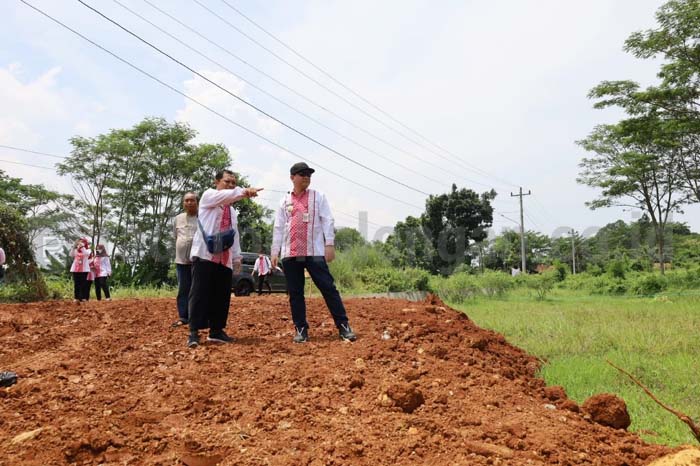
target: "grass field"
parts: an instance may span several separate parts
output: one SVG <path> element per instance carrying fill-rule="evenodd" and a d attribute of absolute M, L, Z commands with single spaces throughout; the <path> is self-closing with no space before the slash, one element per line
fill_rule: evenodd
<path fill-rule="evenodd" d="M 663 402 L 689 415 L 697 422 L 700 418 L 700 297 L 696 296 L 675 296 L 651 298 L 621 298 L 585 296 L 558 289 L 546 300 L 539 302 L 525 293 L 515 293 L 504 299 L 480 299 L 453 306 L 462 310 L 480 326 L 498 331 L 506 336 L 511 343 L 546 361 L 540 373 L 549 385 L 563 385 L 570 398 L 580 403 L 593 394 L 607 392 L 616 394 L 626 400 L 632 421 L 630 430 L 638 432 L 647 441 L 672 445 L 696 442 L 688 427 L 670 413 L 661 408 L 627 377 L 606 363 L 607 359 L 633 374 Z"/>

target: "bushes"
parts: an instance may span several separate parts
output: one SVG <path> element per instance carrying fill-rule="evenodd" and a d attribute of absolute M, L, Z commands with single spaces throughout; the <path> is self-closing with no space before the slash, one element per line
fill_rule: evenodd
<path fill-rule="evenodd" d="M 505 273 L 492 271 L 488 271 L 483 274 L 477 275 L 473 275 L 463 272 L 453 274 L 447 278 L 433 277 L 432 283 L 432 287 L 442 298 L 455 303 L 462 303 L 467 300 L 480 296 L 484 296 L 488 298 L 503 297 L 509 289 L 514 286 L 515 280 Z"/>
<path fill-rule="evenodd" d="M 464 272 L 456 273 L 446 278 L 439 277 L 435 277 L 432 287 L 442 299 L 455 303 L 460 304 L 477 296 L 480 292 L 480 288 L 477 283 L 477 277 Z"/>
<path fill-rule="evenodd" d="M 482 274 L 477 276 L 478 277 L 477 282 L 483 293 L 488 297 L 502 297 L 506 292 L 509 289 L 513 286 L 513 281 L 511 277 L 502 272 L 490 271 L 486 271 Z"/>
<path fill-rule="evenodd" d="M 338 287 L 345 292 L 370 292 L 374 293 L 404 291 L 428 291 L 430 276 L 428 272 L 420 269 L 411 268 L 401 269 L 392 266 L 387 258 L 375 247 L 371 245 L 356 245 L 345 251 L 337 253 L 336 260 L 329 265 Z"/>
<path fill-rule="evenodd" d="M 630 290 L 637 295 L 652 295 L 660 292 L 664 290 L 668 287 L 668 280 L 663 276 L 655 274 L 644 274 L 636 278 L 632 283 Z"/>
<path fill-rule="evenodd" d="M 537 274 L 528 275 L 524 277 L 524 282 L 527 287 L 535 292 L 538 300 L 544 300 L 559 279 L 560 276 L 556 269 L 554 271 Z"/>

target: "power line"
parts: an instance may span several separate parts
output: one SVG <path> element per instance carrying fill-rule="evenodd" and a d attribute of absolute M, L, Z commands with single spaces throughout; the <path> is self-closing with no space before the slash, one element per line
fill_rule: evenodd
<path fill-rule="evenodd" d="M 135 70 L 174 92 L 189 100 L 225 120 L 231 124 L 244 131 L 255 136 L 271 145 L 280 149 L 289 154 L 293 155 L 313 164 L 340 178 L 350 182 L 354 185 L 368 190 L 384 197 L 411 207 L 421 209 L 421 207 L 391 196 L 359 183 L 329 169 L 316 162 L 293 151 L 250 129 L 238 123 L 194 98 L 170 85 L 97 43 L 36 7 L 25 0 L 19 0 L 42 15 L 91 44 Z"/>
<path fill-rule="evenodd" d="M 342 138 L 393 164 L 428 180 L 442 185 L 442 182 L 401 164 L 389 158 L 359 142 L 347 136 L 277 97 L 271 93 L 261 88 L 252 82 L 242 77 L 229 68 L 198 50 L 188 44 L 128 7 L 118 0 L 112 0 L 113 2 L 148 24 L 206 60 L 231 74 L 243 82 L 293 111 Z"/>
<path fill-rule="evenodd" d="M 0 144 L 0 148 L 4 148 L 23 152 L 31 153 L 39 155 L 51 157 L 61 159 L 65 159 L 66 157 L 33 150 Z"/>
<path fill-rule="evenodd" d="M 76 0 L 81 4 L 111 23 L 177 64 L 203 79 L 246 105 L 308 140 L 366 170 L 415 192 L 428 196 L 429 194 L 401 181 L 386 175 L 348 156 L 333 148 L 274 116 L 244 99 L 235 93 L 231 91 L 214 81 L 172 56 L 138 35 L 92 6 L 81 0 Z"/>
<path fill-rule="evenodd" d="M 191 0 L 234 30 L 294 70 L 301 75 L 346 103 L 380 124 L 416 145 L 447 161 L 460 164 L 465 163 L 458 157 L 452 160 L 429 148 L 390 125 L 384 122 L 331 89 L 268 48 L 233 24 L 211 9 L 197 0 Z M 472 171 L 476 170 L 485 173 L 481 169 L 475 168 L 470 168 L 462 164 L 463 168 Z M 516 186 L 513 182 L 508 185 Z"/>
<path fill-rule="evenodd" d="M 221 0 L 225 5 L 277 42 L 337 84 L 358 98 L 365 103 L 393 121 L 435 147 L 470 166 L 475 170 L 488 177 L 504 182 L 509 185 L 517 187 L 514 183 L 499 178 L 465 161 L 461 158 L 440 146 L 421 134 L 409 127 L 375 104 L 368 100 L 351 88 L 337 79 L 324 69 L 317 65 L 263 27 L 225 0 Z M 312 79 L 282 58 L 259 43 L 238 28 L 227 22 L 230 26 L 268 52 L 313 81 L 318 84 L 316 80 Z M 192 0 L 194 1 L 211 12 L 208 8 L 202 6 L 198 0 Z M 328 90 L 325 86 L 320 86 L 322 87 Z M 422 146 L 414 141 L 415 144 Z M 212 12 L 215 16 L 219 16 Z"/>
<path fill-rule="evenodd" d="M 40 166 L 26 163 L 13 161 L 2 159 L 0 159 L 0 162 L 8 163 L 18 165 L 36 168 L 56 171 L 56 169 L 51 167 Z"/>
<path fill-rule="evenodd" d="M 207 37 L 169 13 L 154 4 L 149 0 L 141 0 L 146 4 L 168 18 L 236 60 L 312 105 L 338 119 L 343 122 L 391 148 L 425 164 L 452 176 L 454 172 L 448 171 L 437 165 L 435 165 L 379 136 L 335 112 L 323 105 L 310 98 L 269 74 Z M 462 179 L 478 185 L 492 187 L 492 185 L 487 184 L 466 178 Z"/>

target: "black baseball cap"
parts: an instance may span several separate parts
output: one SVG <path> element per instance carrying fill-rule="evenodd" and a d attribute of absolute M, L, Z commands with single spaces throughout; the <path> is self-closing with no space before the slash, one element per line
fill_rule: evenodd
<path fill-rule="evenodd" d="M 311 174 L 315 172 L 315 170 L 311 168 L 304 162 L 298 162 L 293 165 L 290 169 L 290 175 L 295 175 L 304 172 Z"/>

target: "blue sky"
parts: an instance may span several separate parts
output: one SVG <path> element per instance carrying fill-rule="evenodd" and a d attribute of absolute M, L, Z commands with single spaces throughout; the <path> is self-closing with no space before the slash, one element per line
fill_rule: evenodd
<path fill-rule="evenodd" d="M 148 0 L 230 52 L 222 51 L 156 11 L 143 0 L 118 0 L 230 70 L 223 70 L 149 26 L 112 0 L 86 1 L 213 80 L 302 131 L 370 167 L 427 193 L 448 192 L 451 183 L 481 191 L 494 187 L 497 191 L 495 229 L 516 226 L 517 202 L 509 194 L 521 186 L 534 193 L 525 199 L 527 227 L 550 235 L 562 226 L 588 232 L 618 218 L 631 220 L 635 213 L 616 209 L 591 211 L 583 204 L 597 193 L 575 182 L 583 151 L 574 144 L 597 124 L 616 121 L 621 115 L 616 110 L 594 111 L 586 95 L 590 88 L 605 79 L 634 79 L 646 85 L 654 82 L 658 63 L 637 60 L 622 51 L 623 41 L 631 32 L 654 26 L 654 13 L 663 2 L 647 0 L 597 0 L 577 2 L 554 0 L 485 2 L 465 1 L 317 1 L 293 2 L 226 0 L 388 114 L 460 158 L 460 163 L 421 139 L 364 103 L 261 32 L 218 0 Z M 59 154 L 70 152 L 69 138 L 75 135 L 92 136 L 112 128 L 129 127 L 148 115 L 189 122 L 199 132 L 199 141 L 226 143 L 233 154 L 233 168 L 268 190 L 260 202 L 273 207 L 288 184 L 288 167 L 298 159 L 246 133 L 148 79 L 31 10 L 19 1 L 11 0 L 0 3 L 0 144 Z M 357 226 L 358 211 L 368 212 L 371 237 L 377 228 L 420 213 L 426 196 L 381 178 L 288 131 L 156 53 L 72 0 L 27 0 L 48 13 L 163 80 L 236 121 L 352 180 L 346 181 L 319 168 L 311 184 L 329 195 L 339 226 Z M 70 193 L 70 180 L 57 177 L 53 172 L 0 162 L 0 168 L 12 175 Z M 364 113 L 318 86 L 211 15 L 196 2 L 201 3 L 361 109 Z M 314 123 L 234 77 L 230 71 L 372 151 L 367 150 Z M 0 148 L 0 159 L 51 166 L 56 160 Z M 700 231 L 700 209 L 694 208 L 679 218 Z M 305 97 L 298 96 L 232 57 L 232 53 Z M 399 203 L 362 188 L 356 182 L 400 199 L 416 207 Z M 352 123 L 343 121 L 307 101 L 311 100 Z M 408 169 L 376 156 L 376 152 Z"/>

